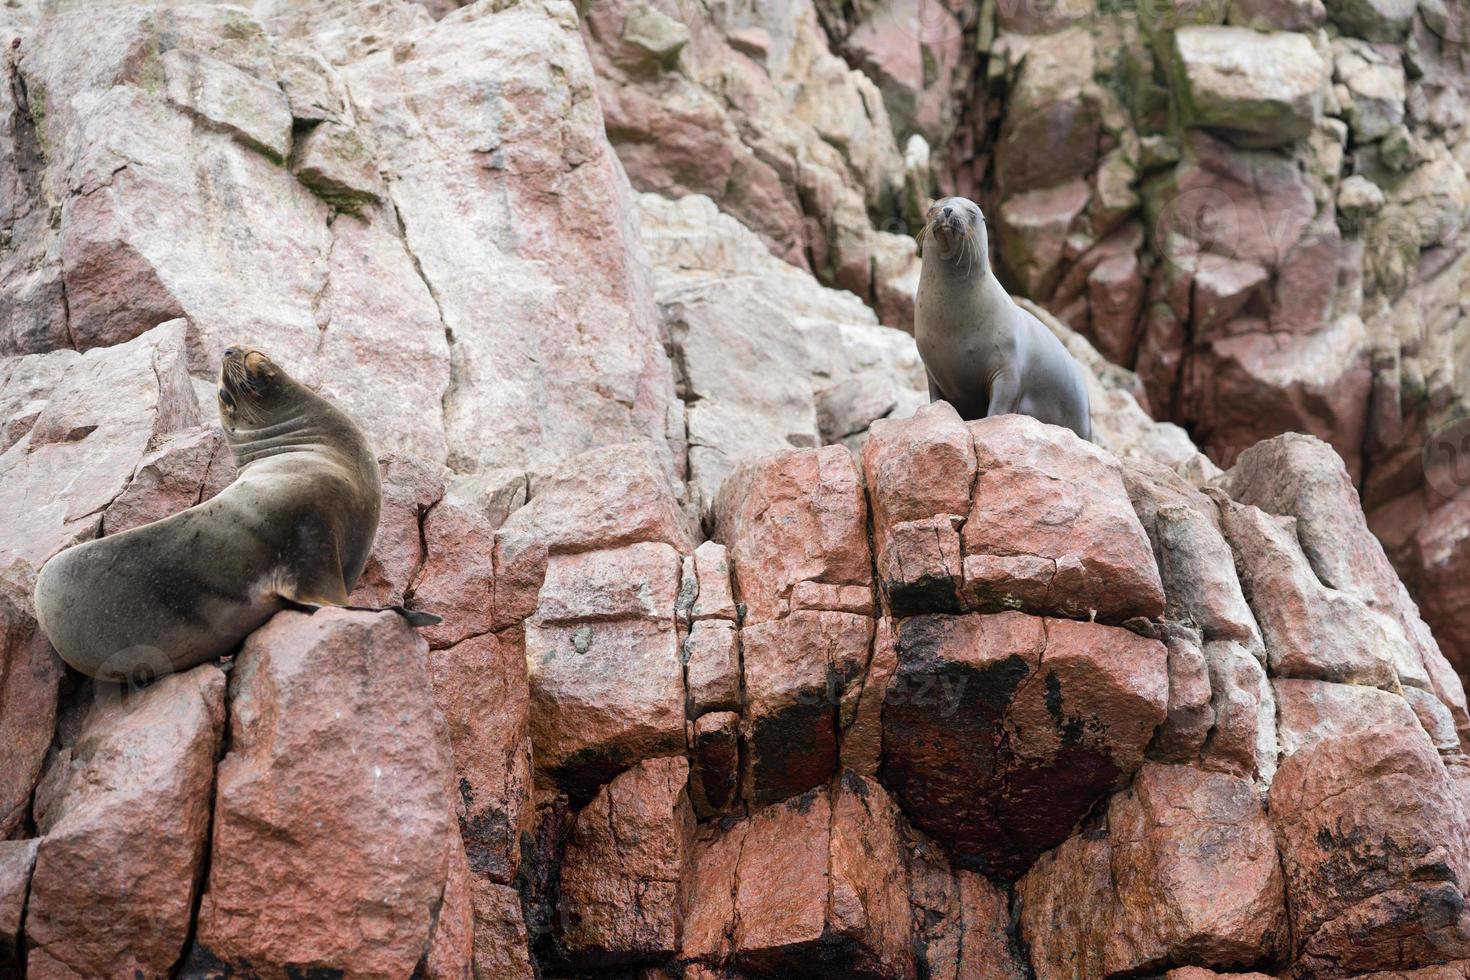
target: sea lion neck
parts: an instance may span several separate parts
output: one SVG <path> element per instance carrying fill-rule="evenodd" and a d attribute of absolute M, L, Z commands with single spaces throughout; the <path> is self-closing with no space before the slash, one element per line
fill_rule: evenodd
<path fill-rule="evenodd" d="M 259 460 L 283 454 L 309 452 L 338 452 L 337 447 L 350 432 L 342 423 L 335 408 L 323 400 L 313 397 L 294 399 L 288 410 L 278 410 L 268 423 L 253 427 L 225 427 L 225 433 L 237 470 Z"/>

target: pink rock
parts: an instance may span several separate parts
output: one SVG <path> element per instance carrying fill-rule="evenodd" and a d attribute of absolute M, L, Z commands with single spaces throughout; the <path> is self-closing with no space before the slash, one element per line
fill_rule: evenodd
<path fill-rule="evenodd" d="M 312 616 L 283 612 L 247 640 L 231 677 L 230 749 L 219 767 L 210 876 L 198 918 L 195 963 L 221 973 L 241 963 L 263 976 L 285 977 L 289 971 L 319 966 L 368 975 L 407 975 L 425 957 L 450 879 L 450 843 L 457 835 L 453 817 L 454 767 L 443 719 L 436 707 L 425 660 L 426 644 L 397 616 L 325 609 Z M 330 867 L 330 876 L 302 871 Z"/>
<path fill-rule="evenodd" d="M 690 781 L 690 795 L 696 814 L 702 818 L 724 811 L 735 803 L 740 771 L 739 736 L 739 715 L 731 710 L 702 715 L 692 724 Z"/>
<path fill-rule="evenodd" d="M 102 512 L 125 490 L 144 455 L 168 434 L 200 425 L 198 404 L 185 366 L 185 323 L 173 320 L 118 346 L 90 350 L 67 367 L 27 435 L 0 457 L 0 566 L 19 558 L 34 570 L 59 549 L 96 534 Z"/>
<path fill-rule="evenodd" d="M 1140 769 L 1130 790 L 1113 797 L 1108 812 L 1114 885 L 1120 908 L 1110 970 L 1135 969 L 1154 964 L 1192 959 L 1222 966 L 1272 962 L 1286 946 L 1288 934 L 1282 875 L 1273 832 L 1253 781 L 1187 767 L 1149 764 Z M 1051 942 L 1066 942 L 1064 937 L 1052 937 Z"/>
<path fill-rule="evenodd" d="M 797 583 L 792 589 L 788 605 L 790 612 L 803 611 L 818 611 L 845 612 L 871 616 L 874 609 L 874 599 L 872 589 L 865 585 L 832 585 L 816 582 L 807 581 Z"/>
<path fill-rule="evenodd" d="M 696 850 L 694 885 L 686 925 L 684 955 L 711 966 L 733 965 L 742 973 L 778 975 L 807 968 L 817 954 L 848 976 L 910 978 L 915 975 L 904 865 L 895 809 L 880 785 L 862 777 L 847 776 L 829 789 L 824 787 L 756 812 L 748 819 L 701 841 Z"/>
<path fill-rule="evenodd" d="M 424 560 L 408 591 L 406 602 L 410 606 L 442 617 L 443 622 L 423 629 L 423 634 L 433 648 L 449 647 L 473 636 L 484 634 L 499 625 L 494 608 L 494 530 L 483 515 L 449 494 L 431 507 L 423 519 Z"/>
<path fill-rule="evenodd" d="M 1391 644 L 1405 645 L 1402 636 L 1394 638 L 1379 617 L 1351 595 L 1324 586 L 1317 578 L 1297 543 L 1295 520 L 1275 518 L 1254 507 L 1224 502 L 1222 508 L 1225 530 L 1234 551 L 1245 594 L 1261 627 L 1272 675 L 1369 684 L 1391 688 L 1397 680 Z"/>
<path fill-rule="evenodd" d="M 546 624 L 532 618 L 526 625 L 526 653 L 531 687 L 533 756 L 538 774 L 550 776 L 578 797 L 588 798 L 595 789 L 641 759 L 682 752 L 685 745 L 685 691 L 671 604 L 669 618 L 659 621 L 635 619 Z"/>
<path fill-rule="evenodd" d="M 1209 673 L 1213 725 L 1200 756 L 1202 767 L 1269 783 L 1275 771 L 1278 752 L 1274 693 L 1264 668 L 1255 654 L 1234 640 L 1206 641 L 1203 650 Z"/>
<path fill-rule="evenodd" d="M 1395 668 L 1405 684 L 1435 689 L 1470 738 L 1470 714 L 1465 710 L 1463 689 L 1451 682 L 1435 686 L 1433 679 L 1448 676 L 1437 644 L 1364 517 L 1358 493 L 1339 455 L 1319 439 L 1288 433 L 1258 444 L 1242 454 L 1226 477 L 1225 488 L 1236 499 L 1274 513 L 1295 516 L 1302 550 L 1322 583 L 1356 597 L 1374 611 L 1391 620 L 1411 648 L 1406 651 L 1399 645 Z"/>
<path fill-rule="evenodd" d="M 1013 941 L 1008 897 L 1006 893 L 975 872 L 952 870 L 942 852 L 931 842 L 920 837 L 918 846 L 909 851 L 909 883 L 916 959 L 922 974 L 937 980 L 962 980 L 973 977 L 1016 980 L 1028 975 Z"/>
<path fill-rule="evenodd" d="M 641 543 L 618 548 L 550 557 L 536 610 L 538 620 L 545 623 L 632 618 L 658 619 L 672 617 L 680 581 L 681 565 L 680 556 L 671 546 L 661 543 Z"/>
<path fill-rule="evenodd" d="M 21 927 L 39 840 L 32 839 L 24 841 L 0 841 L 0 969 L 6 969 L 16 975 L 20 975 L 19 946 L 22 935 Z"/>
<path fill-rule="evenodd" d="M 571 831 L 561 869 L 563 925 L 560 940 L 573 962 L 588 965 L 610 965 L 672 955 L 680 949 L 680 930 L 687 868 L 693 844 L 695 817 L 686 791 L 689 769 L 686 759 L 674 757 L 644 761 L 613 780 L 579 813 Z"/>
<path fill-rule="evenodd" d="M 706 541 L 695 549 L 694 556 L 698 587 L 691 613 L 694 620 L 713 619 L 735 620 L 738 615 L 731 588 L 728 555 L 725 546 L 713 541 Z"/>
<path fill-rule="evenodd" d="M 991 611 L 1047 608 L 1057 570 L 1057 560 L 1034 555 L 1004 555 L 979 554 L 966 556 L 963 561 L 962 595 L 968 608 Z"/>
<path fill-rule="evenodd" d="M 451 838 L 448 842 L 448 877 L 442 902 L 424 962 L 424 974 L 431 980 L 471 980 L 474 967 L 474 916 L 471 873 L 462 842 Z"/>
<path fill-rule="evenodd" d="M 380 459 L 380 474 L 383 496 L 379 525 L 372 552 L 351 595 L 353 603 L 363 605 L 387 605 L 402 604 L 409 588 L 424 562 L 422 524 L 425 514 L 444 496 L 444 485 L 437 468 L 420 459 L 389 453 Z"/>
<path fill-rule="evenodd" d="M 40 631 L 31 610 L 30 597 L 16 594 L 20 591 L 8 582 L 0 582 L 0 840 L 12 837 L 26 825 L 32 796 L 56 727 L 59 690 L 66 667 Z"/>
<path fill-rule="evenodd" d="M 737 597 L 746 607 L 745 623 L 754 625 L 778 618 L 781 604 L 798 582 L 815 581 L 831 585 L 870 585 L 871 569 L 866 533 L 867 509 L 860 476 L 850 454 L 840 445 L 822 449 L 785 452 L 742 464 L 726 481 L 715 504 L 717 534 L 729 550 Z"/>
<path fill-rule="evenodd" d="M 1469 849 L 1451 781 L 1432 744 L 1406 702 L 1397 695 L 1367 687 L 1284 679 L 1276 680 L 1283 756 L 1270 791 L 1269 809 L 1283 858 L 1297 970 L 1303 973 L 1403 968 L 1470 955 L 1470 917 L 1462 891 Z"/>
<path fill-rule="evenodd" d="M 214 769 L 223 734 L 225 677 L 217 668 L 208 665 L 165 677 L 142 691 L 124 691 L 112 685 L 100 685 L 73 749 L 74 770 L 69 773 L 57 804 L 46 813 L 26 911 L 27 975 L 40 978 L 126 974 L 167 975 L 183 954 L 205 859 Z M 98 902 L 109 908 L 106 916 L 97 915 Z"/>
<path fill-rule="evenodd" d="M 1196 328 L 1202 336 L 1221 330 L 1269 280 L 1267 271 L 1255 263 L 1209 254 L 1201 256 L 1194 277 L 1194 315 Z"/>
<path fill-rule="evenodd" d="M 696 719 L 706 712 L 739 710 L 741 671 L 736 629 L 733 623 L 721 620 L 705 620 L 694 623 L 684 644 L 685 678 L 688 691 L 689 717 Z"/>
<path fill-rule="evenodd" d="M 911 417 L 898 420 L 881 419 L 872 423 L 861 453 L 863 476 L 871 494 L 874 528 L 889 529 L 899 522 L 924 520 L 942 514 L 968 514 L 976 466 L 972 436 L 949 402 L 935 402 L 923 407 Z"/>
<path fill-rule="evenodd" d="M 1102 353 L 1114 363 L 1131 364 L 1138 343 L 1146 286 L 1146 279 L 1135 252 L 1129 251 L 1108 257 L 1097 264 L 1087 278 L 1087 296 L 1091 322 L 1088 334 Z"/>
<path fill-rule="evenodd" d="M 1086 829 L 1040 857 L 1028 873 L 1015 885 L 1018 931 L 1031 951 L 1031 966 L 1037 980 L 1065 980 L 1069 978 L 1106 976 L 1110 971 L 1109 956 L 1117 908 L 1110 867 L 1111 851 L 1106 832 Z"/>
<path fill-rule="evenodd" d="M 162 519 L 203 501 L 211 464 L 222 455 L 228 458 L 228 452 L 217 424 L 179 431 L 165 438 L 161 445 L 143 458 L 126 490 L 115 499 L 103 514 L 102 534 L 113 534 Z"/>
<path fill-rule="evenodd" d="M 529 951 L 529 935 L 524 921 L 520 894 L 515 887 L 496 884 L 483 879 L 475 879 L 472 884 L 475 938 L 473 959 L 476 975 L 514 980 L 533 980 L 535 974 Z"/>
<path fill-rule="evenodd" d="M 445 650 L 431 652 L 428 663 L 436 705 L 446 719 L 455 768 L 460 806 L 459 826 L 472 875 L 504 885 L 512 884 L 519 863 L 521 830 L 525 827 L 531 780 L 529 683 L 527 678 L 523 636 L 517 628 L 470 638 Z"/>
<path fill-rule="evenodd" d="M 890 611 L 895 617 L 919 613 L 958 611 L 962 575 L 961 542 L 955 526 L 963 519 L 953 514 L 942 514 L 922 520 L 902 521 L 889 527 L 882 537 L 877 568 Z"/>
<path fill-rule="evenodd" d="M 1165 721 L 1150 752 L 1150 758 L 1165 762 L 1188 763 L 1197 757 L 1215 722 L 1208 666 L 1198 638 L 1182 635 L 1170 635 L 1166 644 L 1168 659 L 1168 705 Z"/>
<path fill-rule="evenodd" d="M 1077 224 L 1092 194 L 1092 186 L 1086 180 L 1074 180 L 1063 184 L 1009 197 L 1001 207 L 996 225 L 998 248 L 1006 268 L 1025 296 L 1043 298 L 1051 295 L 1061 279 L 1065 243 Z"/>
<path fill-rule="evenodd" d="M 1024 416 L 1002 416 L 969 423 L 977 454 L 979 471 L 972 506 L 962 534 L 965 555 L 1033 556 L 1058 562 L 1046 606 L 1032 611 L 1096 617 L 1104 622 L 1120 622 L 1135 616 L 1154 618 L 1163 612 L 1164 598 L 1149 543 L 1132 508 L 1116 460 L 1067 431 Z"/>
<path fill-rule="evenodd" d="M 685 554 L 693 550 L 686 521 L 655 455 L 645 444 L 613 446 L 587 451 L 563 463 L 549 475 L 535 480 L 530 501 L 511 516 L 501 530 L 505 532 L 524 532 L 541 540 L 551 553 L 593 550 L 640 542 L 662 542 Z"/>
<path fill-rule="evenodd" d="M 849 613 L 800 611 L 779 622 L 764 623 L 742 629 L 745 700 L 743 719 L 746 750 L 745 797 L 757 807 L 789 797 L 825 782 L 835 771 L 838 758 L 838 714 L 842 705 L 857 696 L 874 631 L 872 618 Z"/>

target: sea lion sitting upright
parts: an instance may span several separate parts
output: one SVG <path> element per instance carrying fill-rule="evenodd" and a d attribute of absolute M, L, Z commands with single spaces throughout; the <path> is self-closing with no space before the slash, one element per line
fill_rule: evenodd
<path fill-rule="evenodd" d="M 350 417 L 296 381 L 259 350 L 243 347 L 225 350 L 218 395 L 222 423 L 238 472 L 236 480 L 214 498 L 157 522 L 80 544 L 55 555 L 43 566 L 36 582 L 35 603 L 39 624 L 64 661 L 85 675 L 106 680 L 142 681 L 220 658 L 283 607 L 343 606 L 368 557 L 379 520 L 381 489 L 375 453 Z M 417 626 L 439 621 L 436 616 L 400 610 Z"/>
<path fill-rule="evenodd" d="M 928 211 L 923 236 L 923 257 L 915 310 L 915 339 L 928 375 L 931 400 L 947 400 L 966 421 L 1016 412 L 1071 429 L 1081 437 L 1090 440 L 1090 410 L 1085 382 L 1079 366 L 1052 331 L 1013 301 L 991 270 L 985 221 L 978 206 L 964 197 L 949 197 L 934 204 Z"/>

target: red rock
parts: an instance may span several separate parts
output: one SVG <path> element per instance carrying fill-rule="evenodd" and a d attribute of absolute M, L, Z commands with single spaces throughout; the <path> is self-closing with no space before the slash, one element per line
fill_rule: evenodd
<path fill-rule="evenodd" d="M 1411 967 L 1470 955 L 1470 911 L 1462 891 L 1470 847 L 1450 779 L 1431 742 L 1406 702 L 1397 695 L 1367 687 L 1282 679 L 1275 681 L 1283 755 L 1270 791 L 1269 807 L 1282 855 L 1294 941 L 1295 971 L 1303 975 Z"/>
<path fill-rule="evenodd" d="M 916 617 L 900 628 L 899 667 L 885 694 L 882 777 L 914 825 L 945 844 L 956 864 L 1009 880 L 1024 872 L 1037 855 L 1065 840 L 1094 803 L 1139 767 L 1156 726 L 1164 720 L 1167 696 L 1166 655 L 1162 644 L 1116 628 L 1007 613 L 953 617 Z"/>
<path fill-rule="evenodd" d="M 685 554 L 693 550 L 687 522 L 671 492 L 669 481 L 652 449 L 641 443 L 593 449 L 569 459 L 549 475 L 533 480 L 529 502 L 508 518 L 501 531 L 521 531 L 541 540 L 551 553 L 593 550 L 640 542 L 662 542 Z"/>
<path fill-rule="evenodd" d="M 1272 963 L 1286 945 L 1288 934 L 1282 875 L 1271 827 L 1253 781 L 1187 767 L 1146 764 L 1138 773 L 1130 790 L 1113 796 L 1108 813 L 1114 885 L 1120 906 L 1110 972 L 1191 959 L 1221 966 Z"/>
<path fill-rule="evenodd" d="M 699 843 L 683 955 L 709 966 L 733 965 L 741 974 L 789 976 L 815 969 L 856 978 L 911 978 L 915 975 L 905 874 L 896 812 L 878 783 L 848 775 L 831 788 L 821 787 L 764 809 Z"/>
<path fill-rule="evenodd" d="M 1382 619 L 1355 598 L 1321 584 L 1298 546 L 1295 520 L 1275 518 L 1256 508 L 1226 502 L 1221 505 L 1225 531 L 1233 549 L 1244 592 L 1261 627 L 1272 675 L 1370 684 L 1390 688 L 1397 683 L 1391 644 L 1395 642 Z M 1401 634 L 1396 643 L 1405 646 Z"/>
<path fill-rule="evenodd" d="M 515 887 L 493 883 L 483 879 L 473 879 L 472 894 L 474 914 L 474 967 L 476 977 L 493 977 L 499 980 L 532 980 L 535 976 L 529 951 L 529 935 L 523 917 L 521 896 Z"/>
<path fill-rule="evenodd" d="M 968 608 L 986 611 L 998 611 L 1023 608 L 1042 609 L 1048 606 L 1052 583 L 1057 573 L 1057 562 L 1053 559 L 1032 555 L 1017 555 L 1011 556 L 982 554 L 965 556 L 963 563 L 962 595 Z"/>
<path fill-rule="evenodd" d="M 549 560 L 547 544 L 534 533 L 521 529 L 501 528 L 495 532 L 493 552 L 494 579 L 492 607 L 495 613 L 494 627 L 501 628 L 520 623 L 532 615 L 537 607 Z"/>
<path fill-rule="evenodd" d="M 921 974 L 936 980 L 967 980 L 981 977 L 990 980 L 1017 980 L 1028 975 L 1012 939 L 1010 910 L 1006 893 L 975 872 L 951 870 L 942 853 L 929 841 L 921 839 L 918 847 L 910 851 L 909 876 L 915 952 Z"/>
<path fill-rule="evenodd" d="M 26 910 L 27 975 L 36 978 L 127 975 L 166 976 L 183 954 L 205 859 L 215 762 L 223 736 L 225 677 L 217 668 L 208 665 L 165 677 L 145 689 L 122 694 L 112 685 L 99 686 L 73 749 L 74 767 L 67 775 L 58 802 L 46 812 Z"/>
<path fill-rule="evenodd" d="M 848 613 L 800 611 L 780 621 L 763 623 L 741 629 L 745 691 L 743 722 L 746 751 L 745 798 L 752 806 L 763 806 L 803 792 L 828 780 L 836 770 L 838 758 L 838 709 L 843 702 L 856 696 L 874 635 L 872 618 Z"/>
<path fill-rule="evenodd" d="M 680 925 L 688 863 L 693 843 L 695 817 L 686 792 L 689 769 L 686 759 L 676 757 L 644 761 L 607 784 L 575 818 L 561 867 L 562 930 L 560 939 L 573 963 L 604 966 L 674 955 L 680 948 Z"/>
<path fill-rule="evenodd" d="M 424 963 L 424 972 L 427 980 L 469 980 L 473 977 L 475 929 L 471 875 L 463 844 L 452 836 L 448 841 L 448 878 Z"/>
<path fill-rule="evenodd" d="M 945 514 L 922 520 L 898 522 L 886 531 L 879 552 L 877 570 L 891 614 L 901 616 L 930 612 L 954 612 L 959 610 L 959 594 L 962 577 L 961 544 L 956 528 L 962 519 L 955 515 Z"/>
<path fill-rule="evenodd" d="M 1168 694 L 1167 655 L 1162 643 L 1116 628 L 1064 620 L 1045 620 L 1046 648 L 1037 671 L 1019 687 L 1005 717 L 1004 781 L 999 791 L 998 816 L 1023 861 L 1065 840 L 1097 799 L 1121 783 L 1138 768 L 1156 729 L 1165 719 Z"/>
<path fill-rule="evenodd" d="M 975 442 L 979 472 L 974 491 L 974 502 L 962 533 L 964 555 L 1034 556 L 1058 562 L 1046 607 L 1032 610 L 1085 617 L 1094 612 L 1102 622 L 1120 622 L 1135 616 L 1154 618 L 1163 612 L 1164 596 L 1148 541 L 1129 501 L 1116 460 L 1060 427 L 1048 426 L 1026 416 L 1003 416 L 969 423 Z"/>
<path fill-rule="evenodd" d="M 740 771 L 739 732 L 739 715 L 731 710 L 702 715 L 692 725 L 692 735 L 690 739 L 691 763 L 689 786 L 691 799 L 697 815 L 702 818 L 724 811 L 735 803 Z"/>
<path fill-rule="evenodd" d="M 470 638 L 446 650 L 431 652 L 428 663 L 436 705 L 447 721 L 449 742 L 453 754 L 460 805 L 459 826 L 472 875 L 507 886 L 513 883 L 520 856 L 520 835 L 526 824 L 531 777 L 530 738 L 530 697 L 524 652 L 524 638 L 517 629 Z"/>
<path fill-rule="evenodd" d="M 1030 951 L 1031 966 L 1037 980 L 1063 980 L 1106 976 L 1109 971 L 1109 947 L 1113 938 L 1116 909 L 1110 866 L 1111 852 L 1106 832 L 1086 829 L 1063 842 L 1054 850 L 1041 856 L 1027 874 L 1015 885 L 1018 930 Z"/>
<path fill-rule="evenodd" d="M 669 618 L 659 621 L 631 619 L 577 623 L 544 624 L 533 618 L 526 624 L 526 654 L 531 687 L 533 757 L 538 775 L 547 775 L 581 799 L 589 798 L 596 788 L 641 759 L 682 752 L 685 745 L 685 691 L 671 604 Z"/>
<path fill-rule="evenodd" d="M 871 496 L 874 527 L 882 531 L 904 521 L 920 521 L 942 514 L 967 515 L 976 471 L 975 452 L 971 435 L 949 402 L 935 402 L 925 406 L 909 418 L 897 420 L 879 419 L 872 424 L 861 452 L 863 474 Z"/>
<path fill-rule="evenodd" d="M 16 976 L 20 975 L 20 953 L 21 927 L 39 841 L 34 839 L 23 841 L 0 841 L 0 968 Z"/>
<path fill-rule="evenodd" d="M 1188 763 L 1197 757 L 1215 722 L 1209 671 L 1206 660 L 1197 636 L 1171 635 L 1166 644 L 1168 659 L 1168 704 L 1165 721 L 1150 752 L 1150 757 L 1165 762 Z"/>
<path fill-rule="evenodd" d="M 209 880 L 198 918 L 194 964 L 222 973 L 241 963 L 263 977 L 285 977 L 288 972 L 320 966 L 366 975 L 408 975 L 426 955 L 450 877 L 449 845 L 457 833 L 453 817 L 453 763 L 442 717 L 436 708 L 425 662 L 426 646 L 398 616 L 326 609 L 311 616 L 283 612 L 247 640 L 231 676 L 230 749 L 219 766 Z M 331 867 L 327 876 L 304 871 Z"/>
<path fill-rule="evenodd" d="M 907 877 L 897 809 L 879 783 L 853 773 L 845 773 L 832 794 L 832 818 L 830 848 L 830 895 L 829 930 L 857 940 L 859 954 L 845 966 L 849 975 L 913 979 L 916 975 L 911 938 L 912 927 L 907 890 Z"/>
<path fill-rule="evenodd" d="M 745 622 L 753 626 L 779 617 L 781 604 L 798 582 L 815 581 L 831 585 L 871 585 L 871 565 L 867 542 L 867 509 L 860 476 L 850 454 L 840 445 L 822 449 L 785 452 L 744 463 L 726 481 L 715 503 L 717 535 L 728 548 L 737 597 L 746 607 Z"/>
<path fill-rule="evenodd" d="M 882 617 L 876 623 L 871 655 L 851 723 L 842 736 L 840 750 L 842 767 L 863 776 L 876 777 L 881 763 L 883 734 L 882 713 L 888 687 L 898 666 L 897 636 L 892 618 Z"/>
<path fill-rule="evenodd" d="M 28 595 L 23 598 L 12 584 L 0 580 L 0 840 L 15 836 L 27 823 L 33 790 L 41 776 L 42 766 L 56 727 L 59 690 L 66 668 L 37 626 Z"/>
<path fill-rule="evenodd" d="M 1108 360 L 1121 364 L 1132 364 L 1137 347 L 1146 287 L 1146 279 L 1135 252 L 1129 251 L 1102 259 L 1087 276 L 1087 298 L 1092 321 L 1088 335 Z"/>
<path fill-rule="evenodd" d="M 946 845 L 957 865 L 1000 864 L 1012 854 L 996 811 L 995 798 L 1003 764 L 997 755 L 1006 709 L 1022 682 L 1036 670 L 1047 644 L 1044 621 L 1015 612 L 989 616 L 925 616 L 909 619 L 899 626 L 898 668 L 887 688 L 882 712 L 883 758 L 880 777 L 913 824 Z"/>
<path fill-rule="evenodd" d="M 387 453 L 379 462 L 383 498 L 378 529 L 372 552 L 351 595 L 352 603 L 362 605 L 389 605 L 402 604 L 426 557 L 423 552 L 423 522 L 425 514 L 444 496 L 445 488 L 437 467 L 417 458 Z"/>
<path fill-rule="evenodd" d="M 732 622 L 719 620 L 707 620 L 694 623 L 684 644 L 685 680 L 688 691 L 688 716 L 695 719 L 709 711 L 739 711 L 741 674 L 737 632 Z"/>
<path fill-rule="evenodd" d="M 1057 186 L 1050 186 L 1009 197 L 1001 206 L 995 227 L 999 251 L 1006 269 L 1017 284 L 1020 292 L 1029 297 L 1047 297 L 1053 293 L 1061 278 L 1065 245 L 1092 197 L 1092 185 L 1079 178 Z"/>
<path fill-rule="evenodd" d="M 717 542 L 707 541 L 695 548 L 694 557 L 698 586 L 698 591 L 691 610 L 692 618 L 696 620 L 711 619 L 735 620 L 738 615 L 731 588 L 728 555 L 726 548 Z"/>

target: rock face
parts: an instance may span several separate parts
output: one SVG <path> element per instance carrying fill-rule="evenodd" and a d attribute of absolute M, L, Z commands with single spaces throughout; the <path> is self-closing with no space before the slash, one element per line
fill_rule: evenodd
<path fill-rule="evenodd" d="M 1455 667 L 1470 649 L 1465 483 L 1466 34 L 1439 0 L 1236 0 L 1214 4 L 815 2 L 687 7 L 667 0 L 401 0 L 199 4 L 22 2 L 0 17 L 0 976 L 371 977 L 997 978 L 1450 976 L 1470 963 L 1470 715 Z M 377 542 L 353 603 L 430 609 L 445 620 L 415 635 L 398 616 L 357 611 L 282 614 L 248 640 L 232 661 L 123 691 L 69 676 L 35 627 L 29 594 L 41 563 L 70 543 L 135 527 L 210 497 L 234 476 L 215 421 L 214 375 L 225 344 L 256 343 L 357 417 L 379 452 L 385 497 Z M 934 193 L 965 193 L 986 208 L 1001 278 L 1083 365 L 1096 443 L 1018 416 L 967 423 L 929 396 L 910 326 L 918 269 L 914 225 Z"/>

